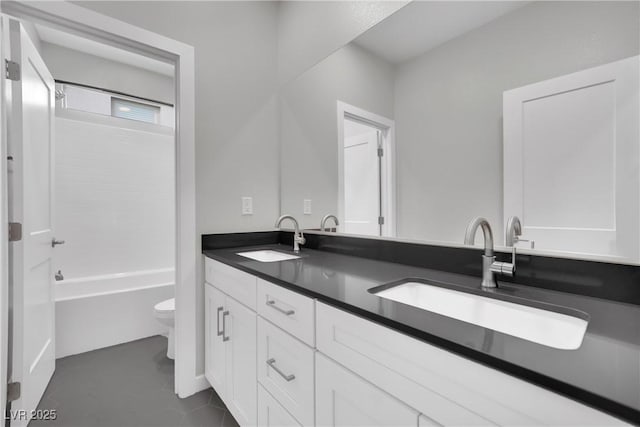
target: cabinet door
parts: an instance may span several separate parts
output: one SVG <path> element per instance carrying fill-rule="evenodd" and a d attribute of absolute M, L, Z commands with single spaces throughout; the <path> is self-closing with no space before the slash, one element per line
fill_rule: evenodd
<path fill-rule="evenodd" d="M 255 425 L 257 421 L 257 379 L 256 364 L 257 360 L 256 349 L 256 314 L 252 311 L 232 298 L 226 296 L 226 309 L 229 313 L 224 320 L 225 334 L 228 339 L 226 343 L 226 395 L 224 400 L 233 416 L 241 426 Z"/>
<path fill-rule="evenodd" d="M 222 330 L 223 314 L 225 310 L 225 295 L 220 291 L 211 285 L 205 284 L 205 376 L 211 385 L 220 396 L 224 398 L 225 392 L 226 371 L 225 354 L 225 342 L 223 342 Z"/>
<path fill-rule="evenodd" d="M 260 385 L 258 387 L 258 425 L 262 427 L 303 427 L 293 416 L 286 411 L 283 406 Z"/>
<path fill-rule="evenodd" d="M 401 402 L 319 353 L 316 357 L 316 426 L 418 426 L 418 413 Z"/>

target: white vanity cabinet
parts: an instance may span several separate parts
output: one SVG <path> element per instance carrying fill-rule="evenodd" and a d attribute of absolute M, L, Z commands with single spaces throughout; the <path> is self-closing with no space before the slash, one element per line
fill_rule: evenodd
<path fill-rule="evenodd" d="M 239 288 L 241 297 L 245 299 L 251 292 L 250 282 L 253 281 L 253 307 L 255 307 L 255 290 L 256 278 L 252 276 L 234 269 L 230 274 L 218 274 L 219 269 L 227 273 L 226 266 L 207 259 L 211 272 L 207 274 L 205 288 L 205 377 L 223 400 L 238 423 L 243 426 L 256 425 L 257 421 L 256 324 L 257 316 L 255 311 L 223 292 L 210 282 L 218 283 L 223 282 L 226 289 L 235 294 Z M 240 284 L 236 289 L 235 283 Z"/>
<path fill-rule="evenodd" d="M 558 426 L 605 426 L 628 425 L 620 420 L 555 393 L 345 311 L 331 306 L 212 260 L 206 258 L 205 313 L 205 375 L 241 426 L 406 426 L 427 427 L 440 426 L 537 425 Z"/>

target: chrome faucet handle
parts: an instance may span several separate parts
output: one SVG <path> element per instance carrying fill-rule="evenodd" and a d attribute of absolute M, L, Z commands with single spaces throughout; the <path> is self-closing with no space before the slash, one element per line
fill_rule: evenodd
<path fill-rule="evenodd" d="M 516 247 L 512 245 L 512 253 L 511 262 L 502 262 L 494 261 L 491 266 L 491 271 L 497 274 L 505 275 L 512 278 L 515 273 L 516 269 Z"/>
<path fill-rule="evenodd" d="M 535 240 L 523 239 L 516 235 L 514 243 L 514 247 L 519 242 L 528 242 L 530 245 L 530 249 L 535 249 Z"/>

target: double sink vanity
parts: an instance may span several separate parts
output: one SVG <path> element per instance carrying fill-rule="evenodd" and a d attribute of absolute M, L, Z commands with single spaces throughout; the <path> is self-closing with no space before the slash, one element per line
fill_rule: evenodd
<path fill-rule="evenodd" d="M 297 252 L 292 251 L 295 231 L 203 235 L 205 263 L 205 375 L 240 425 L 402 425 L 423 426 L 478 425 L 622 425 L 640 420 L 640 307 L 577 293 L 554 291 L 500 280 L 497 288 L 487 289 L 480 287 L 480 251 L 469 248 L 436 248 L 425 245 L 306 232 L 306 245 Z M 526 264 L 536 265 L 530 256 L 522 256 L 523 277 L 531 277 Z M 457 272 L 441 259 L 453 256 L 462 266 Z M 556 273 L 537 270 L 543 282 Z M 558 275 L 558 290 L 563 290 L 563 275 Z M 433 255 L 419 260 L 431 250 Z"/>

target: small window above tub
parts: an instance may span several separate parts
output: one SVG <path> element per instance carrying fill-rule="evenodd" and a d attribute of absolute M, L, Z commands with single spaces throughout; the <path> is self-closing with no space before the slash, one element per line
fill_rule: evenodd
<path fill-rule="evenodd" d="M 167 127 L 174 129 L 175 117 L 174 105 L 122 93 L 109 91 L 105 89 L 74 83 L 56 81 L 56 109 L 60 112 L 65 111 L 77 118 L 80 113 L 84 119 L 92 120 L 99 119 L 97 115 L 105 117 L 111 117 Z"/>
<path fill-rule="evenodd" d="M 111 116 L 133 120 L 156 124 L 158 123 L 160 114 L 160 107 L 153 105 L 136 102 L 131 101 L 114 97 L 111 97 Z"/>

